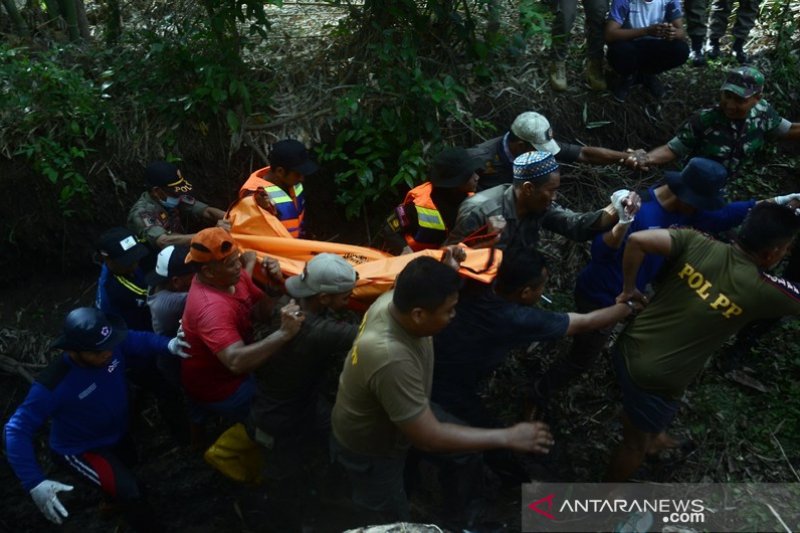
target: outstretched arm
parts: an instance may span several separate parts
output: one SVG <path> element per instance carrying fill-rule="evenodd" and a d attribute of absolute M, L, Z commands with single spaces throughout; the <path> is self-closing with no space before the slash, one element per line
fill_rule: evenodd
<path fill-rule="evenodd" d="M 649 171 L 652 166 L 659 166 L 675 160 L 678 156 L 666 143 L 646 153 L 638 150 L 627 155 L 624 165 L 632 169 L 637 170 Z"/>
<path fill-rule="evenodd" d="M 633 303 L 621 302 L 605 308 L 600 309 L 587 313 L 568 313 L 569 323 L 566 334 L 573 335 L 596 330 L 610 326 L 632 314 L 635 308 Z"/>
<path fill-rule="evenodd" d="M 531 453 L 547 453 L 554 442 L 548 426 L 542 422 L 522 423 L 502 429 L 485 429 L 439 422 L 428 405 L 424 411 L 410 421 L 399 423 L 398 427 L 416 448 L 430 452 L 446 452 L 475 451 L 502 448 Z"/>
<path fill-rule="evenodd" d="M 616 164 L 628 158 L 629 153 L 595 146 L 583 146 L 580 150 L 578 162 L 587 164 L 598 165 Z"/>

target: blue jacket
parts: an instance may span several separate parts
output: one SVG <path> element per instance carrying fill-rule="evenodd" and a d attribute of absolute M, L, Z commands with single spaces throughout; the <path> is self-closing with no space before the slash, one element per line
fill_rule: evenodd
<path fill-rule="evenodd" d="M 50 448 L 59 455 L 77 455 L 90 450 L 113 446 L 128 432 L 128 402 L 125 372 L 127 357 L 151 357 L 169 353 L 168 346 L 169 338 L 146 332 L 130 331 L 124 341 L 114 349 L 109 363 L 103 367 L 80 367 L 64 352 L 57 358 L 37 377 L 24 401 L 4 427 L 7 459 L 26 490 L 30 490 L 46 478 L 36 460 L 33 442 L 36 434 L 48 419 L 52 419 L 50 434 Z"/>
<path fill-rule="evenodd" d="M 689 216 L 666 211 L 655 198 L 654 187 L 648 191 L 650 199 L 645 200 L 630 227 L 627 235 L 639 231 L 651 229 L 664 229 L 672 227 L 690 227 L 708 233 L 718 233 L 739 225 L 756 202 L 753 200 L 730 203 L 718 211 L 698 211 Z M 590 262 L 579 274 L 576 284 L 576 294 L 587 299 L 600 307 L 612 305 L 622 289 L 622 258 L 627 237 L 619 249 L 614 249 L 605 244 L 602 235 L 597 235 L 593 240 L 591 252 L 592 258 Z M 637 287 L 641 292 L 655 278 L 665 260 L 663 256 L 648 254 L 641 265 L 636 282 Z"/>
<path fill-rule="evenodd" d="M 147 298 L 148 286 L 145 280 L 144 272 L 138 267 L 131 276 L 114 275 L 104 263 L 98 280 L 95 307 L 106 313 L 117 315 L 124 319 L 129 329 L 140 331 L 152 331 L 152 322 L 150 309 L 147 304 Z"/>

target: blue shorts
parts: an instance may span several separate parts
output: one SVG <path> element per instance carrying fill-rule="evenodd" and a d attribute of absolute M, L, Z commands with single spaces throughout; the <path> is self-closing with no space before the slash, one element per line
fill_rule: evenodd
<path fill-rule="evenodd" d="M 665 398 L 659 395 L 650 393 L 639 387 L 633 382 L 630 376 L 625 359 L 615 345 L 612 358 L 618 381 L 623 394 L 623 407 L 626 414 L 636 428 L 647 433 L 660 433 L 666 430 L 674 418 L 680 406 L 680 401 Z"/>
<path fill-rule="evenodd" d="M 231 422 L 244 422 L 249 414 L 252 401 L 257 388 L 256 382 L 254 376 L 250 375 L 246 380 L 242 382 L 235 392 L 223 400 L 216 402 L 200 403 L 189 400 L 189 413 L 192 423 L 203 424 L 210 415 L 218 415 Z"/>

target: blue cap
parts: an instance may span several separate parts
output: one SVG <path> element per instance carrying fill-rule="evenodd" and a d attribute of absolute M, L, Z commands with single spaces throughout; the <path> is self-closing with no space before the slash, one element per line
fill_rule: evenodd
<path fill-rule="evenodd" d="M 60 348 L 65 350 L 101 352 L 112 349 L 124 340 L 127 334 L 127 326 L 122 318 L 105 313 L 99 309 L 87 307 L 73 309 L 66 317 L 61 336 L 52 343 L 51 348 Z"/>
<path fill-rule="evenodd" d="M 535 181 L 539 178 L 546 176 L 553 172 L 558 171 L 559 166 L 552 153 L 543 151 L 531 151 L 518 156 L 513 163 L 513 179 L 521 181 Z"/>

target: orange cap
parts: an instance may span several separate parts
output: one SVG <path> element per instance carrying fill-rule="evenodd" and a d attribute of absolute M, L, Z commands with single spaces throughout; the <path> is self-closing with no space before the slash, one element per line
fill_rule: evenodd
<path fill-rule="evenodd" d="M 212 261 L 222 261 L 233 253 L 239 250 L 231 236 L 225 229 L 218 227 L 204 229 L 199 232 L 191 239 L 190 250 L 185 260 L 186 263 L 194 262 L 199 263 L 206 263 Z"/>

